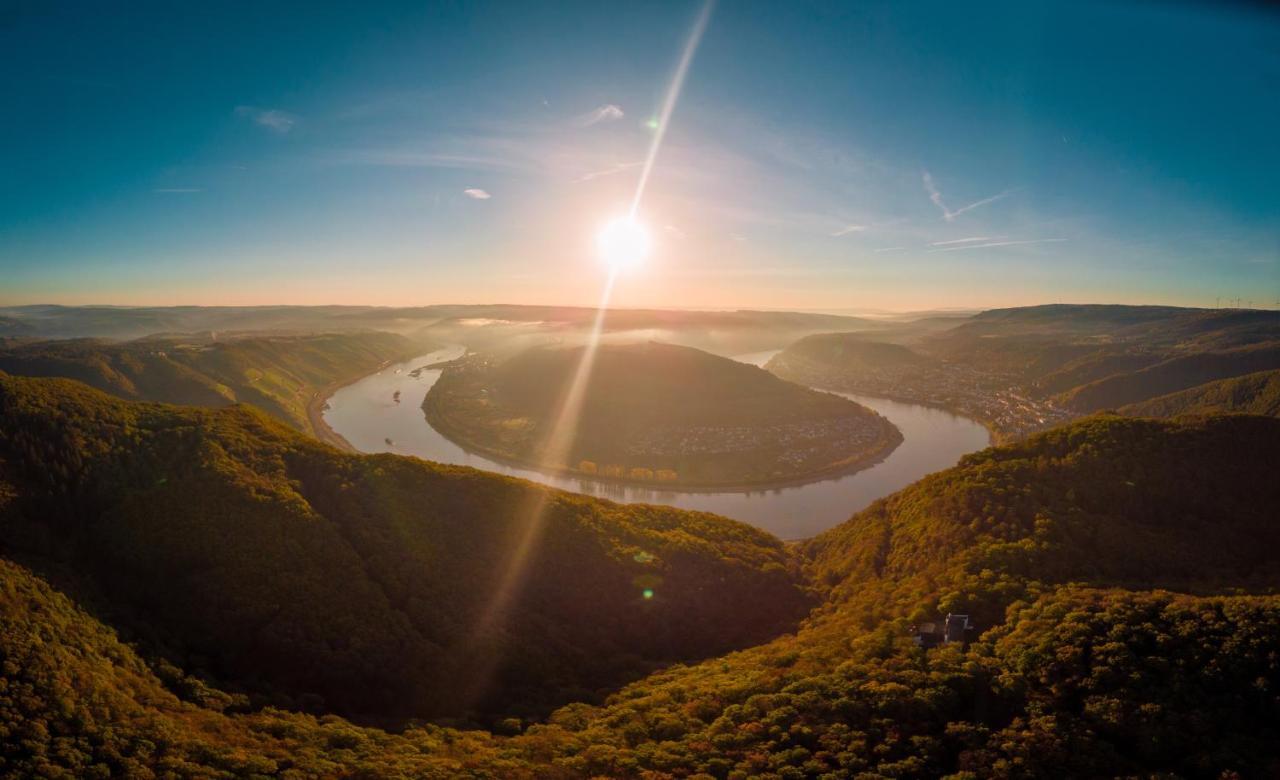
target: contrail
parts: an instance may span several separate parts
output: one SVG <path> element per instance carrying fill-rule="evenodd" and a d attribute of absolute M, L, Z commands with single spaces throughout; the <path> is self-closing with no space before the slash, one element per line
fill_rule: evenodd
<path fill-rule="evenodd" d="M 648 152 L 631 207 L 629 216 L 633 221 L 636 216 L 671 117 L 680 95 L 686 75 L 708 23 L 714 6 L 714 0 L 707 0 L 697 18 L 685 45 L 672 81 L 663 103 L 656 131 Z"/>

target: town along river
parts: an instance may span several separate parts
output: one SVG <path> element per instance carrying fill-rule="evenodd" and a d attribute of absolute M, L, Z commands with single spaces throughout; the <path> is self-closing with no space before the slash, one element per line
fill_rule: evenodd
<path fill-rule="evenodd" d="M 556 476 L 500 463 L 466 451 L 434 430 L 426 420 L 420 405 L 441 372 L 418 368 L 459 357 L 464 349 L 452 346 L 387 368 L 336 391 L 323 414 L 326 423 L 360 452 L 392 452 L 450 464 L 465 465 L 622 502 L 656 503 L 717 513 L 755 525 L 785 539 L 804 539 L 842 522 L 877 499 L 894 492 L 928 474 L 954 465 L 962 455 L 984 448 L 991 442 L 987 430 L 974 420 L 934 408 L 851 394 L 841 394 L 878 412 L 900 428 L 904 441 L 883 460 L 855 473 L 801 485 L 740 492 L 681 492 L 599 482 L 581 478 Z M 739 356 L 739 360 L 762 366 L 775 352 Z"/>

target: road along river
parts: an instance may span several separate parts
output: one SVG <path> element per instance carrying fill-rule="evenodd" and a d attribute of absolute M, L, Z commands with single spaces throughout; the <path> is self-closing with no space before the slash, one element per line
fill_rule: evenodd
<path fill-rule="evenodd" d="M 439 433 L 427 423 L 421 405 L 426 393 L 439 377 L 439 370 L 413 371 L 427 365 L 460 357 L 464 348 L 452 346 L 384 369 L 335 391 L 322 415 L 329 427 L 361 452 L 392 452 L 450 464 L 465 465 L 622 502 L 654 503 L 719 513 L 760 527 L 784 539 L 806 538 L 842 522 L 877 499 L 894 492 L 925 475 L 954 465 L 962 455 L 987 447 L 991 441 L 987 430 L 974 420 L 934 408 L 851 394 L 840 394 L 879 412 L 899 428 L 905 441 L 880 462 L 855 473 L 801 485 L 741 492 L 682 492 L 620 485 L 553 475 L 500 463 L 468 452 Z M 761 366 L 776 352 L 761 352 L 737 358 Z"/>

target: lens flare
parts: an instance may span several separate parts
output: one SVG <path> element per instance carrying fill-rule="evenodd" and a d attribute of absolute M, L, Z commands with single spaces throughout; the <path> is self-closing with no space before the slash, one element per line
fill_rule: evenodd
<path fill-rule="evenodd" d="M 621 271 L 642 261 L 650 249 L 650 233 L 635 219 L 691 62 L 710 17 L 715 0 L 706 0 L 683 49 L 659 116 L 650 126 L 654 133 L 628 215 L 608 223 L 597 237 L 600 254 L 610 270 L 578 365 L 560 401 L 556 419 L 542 448 L 542 461 L 561 465 L 570 453 L 574 442 L 585 394 L 609 309 L 614 285 Z M 486 603 L 463 646 L 461 658 L 471 653 L 473 667 L 465 670 L 464 700 L 478 702 L 492 683 L 499 659 L 480 653 L 489 637 L 495 635 L 516 604 L 521 584 L 525 580 L 551 506 L 556 502 L 556 495 L 552 491 L 534 490 L 519 513 L 510 551 L 498 569 L 499 575 Z M 642 599 L 653 599 L 655 592 L 651 586 L 641 590 Z"/>
<path fill-rule="evenodd" d="M 649 253 L 651 242 L 649 232 L 633 218 L 623 217 L 608 222 L 601 230 L 597 237 L 597 247 L 601 258 L 612 270 L 623 270 L 634 268 L 640 265 Z"/>

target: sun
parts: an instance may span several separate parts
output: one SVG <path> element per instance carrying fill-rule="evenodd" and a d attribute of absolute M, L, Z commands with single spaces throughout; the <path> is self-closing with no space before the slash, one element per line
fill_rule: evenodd
<path fill-rule="evenodd" d="M 630 217 L 620 217 L 610 221 L 603 226 L 597 236 L 597 246 L 601 260 L 614 271 L 619 271 L 634 268 L 640 265 L 648 255 L 651 245 L 650 235 L 645 227 Z"/>

